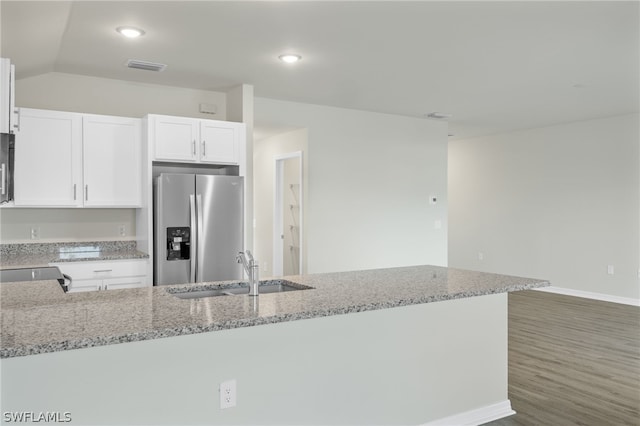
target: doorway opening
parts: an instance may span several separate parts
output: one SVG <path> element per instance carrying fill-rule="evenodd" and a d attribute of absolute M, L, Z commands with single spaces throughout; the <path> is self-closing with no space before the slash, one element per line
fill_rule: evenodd
<path fill-rule="evenodd" d="M 291 153 L 275 156 L 274 209 L 273 222 L 273 275 L 277 276 L 302 274 L 303 244 L 302 238 L 303 232 L 303 167 L 302 150 Z"/>

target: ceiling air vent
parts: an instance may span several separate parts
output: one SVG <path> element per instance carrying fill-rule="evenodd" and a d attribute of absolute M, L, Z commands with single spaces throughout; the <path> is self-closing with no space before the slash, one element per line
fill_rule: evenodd
<path fill-rule="evenodd" d="M 440 120 L 444 120 L 452 118 L 453 116 L 452 114 L 439 112 L 431 112 L 433 113 L 426 114 L 426 117 Z"/>
<path fill-rule="evenodd" d="M 145 61 L 139 60 L 129 59 L 127 62 L 127 67 L 137 69 L 149 71 L 159 72 L 163 71 L 168 66 L 165 64 L 163 64 Z"/>

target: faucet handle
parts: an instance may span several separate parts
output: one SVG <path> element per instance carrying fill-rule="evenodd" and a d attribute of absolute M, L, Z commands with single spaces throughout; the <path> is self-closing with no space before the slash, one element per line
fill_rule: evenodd
<path fill-rule="evenodd" d="M 254 258 L 250 250 L 246 250 L 246 255 L 250 262 L 251 263 L 255 262 L 254 261 Z"/>

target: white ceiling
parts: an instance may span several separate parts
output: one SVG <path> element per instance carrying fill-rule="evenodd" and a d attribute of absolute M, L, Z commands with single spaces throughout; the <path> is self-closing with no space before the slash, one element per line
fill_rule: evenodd
<path fill-rule="evenodd" d="M 222 90 L 240 83 L 253 84 L 256 96 L 419 117 L 434 111 L 451 113 L 450 130 L 458 138 L 498 133 L 639 111 L 640 25 L 640 2 L 584 1 L 554 2 L 419 2 L 379 1 L 327 2 L 107 1 L 41 2 L 1 0 L 2 56 L 14 60 L 19 78 L 54 71 L 209 90 Z M 155 73 L 128 69 L 122 65 L 131 58 L 169 64 L 165 72 Z M 132 25 L 146 30 L 146 36 L 133 40 L 125 39 L 114 31 L 117 26 Z M 276 57 L 283 52 L 301 53 L 303 60 L 293 66 L 280 63 Z"/>

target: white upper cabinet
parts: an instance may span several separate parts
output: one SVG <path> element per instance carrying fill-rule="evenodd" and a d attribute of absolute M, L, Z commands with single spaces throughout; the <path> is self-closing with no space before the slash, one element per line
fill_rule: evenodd
<path fill-rule="evenodd" d="M 17 123 L 15 109 L 15 67 L 8 58 L 0 58 L 0 133 L 15 133 L 17 129 Z"/>
<path fill-rule="evenodd" d="M 154 147 L 155 145 L 155 159 L 160 160 L 197 162 L 198 158 L 199 140 L 198 130 L 198 120 L 178 117 L 160 116 L 154 116 L 153 119 L 155 134 Z"/>
<path fill-rule="evenodd" d="M 241 123 L 211 120 L 206 120 L 154 115 L 150 115 L 149 119 L 151 134 L 151 141 L 154 151 L 153 159 L 160 161 L 187 162 L 238 165 L 240 160 L 240 144 L 244 143 L 245 125 Z"/>
<path fill-rule="evenodd" d="M 236 123 L 231 123 L 212 121 L 202 121 L 200 124 L 201 148 L 200 157 L 201 161 L 205 162 L 229 164 L 237 164 L 239 160 L 239 130 Z"/>
<path fill-rule="evenodd" d="M 140 119 L 116 117 L 20 108 L 19 115 L 19 128 L 16 133 L 15 164 L 15 206 L 65 207 L 136 207 L 141 205 L 141 136 Z"/>
<path fill-rule="evenodd" d="M 91 207 L 138 207 L 141 203 L 141 131 L 139 119 L 93 115 L 83 115 L 83 148 L 84 206 Z"/>
<path fill-rule="evenodd" d="M 15 206 L 82 206 L 82 121 L 81 114 L 20 108 L 20 125 L 16 133 L 15 166 Z"/>

